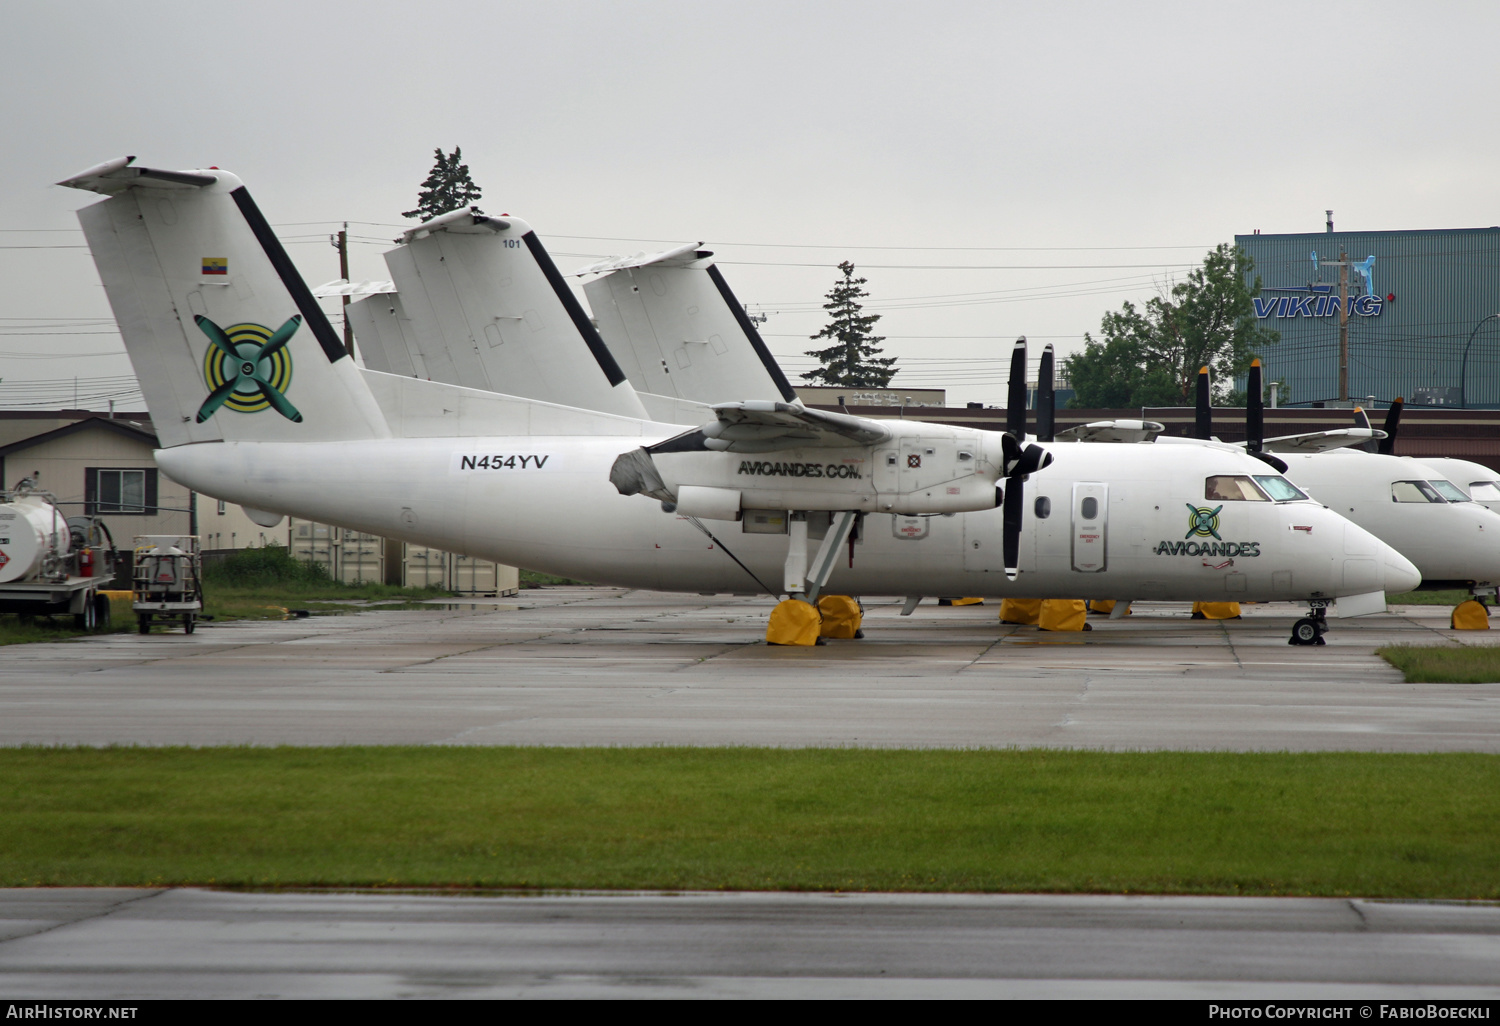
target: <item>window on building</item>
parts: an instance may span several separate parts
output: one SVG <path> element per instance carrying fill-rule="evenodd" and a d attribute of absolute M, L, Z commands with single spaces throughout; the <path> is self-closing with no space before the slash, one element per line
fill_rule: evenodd
<path fill-rule="evenodd" d="M 154 468 L 86 468 L 85 501 L 87 515 L 156 515 L 158 511 L 158 471 Z"/>

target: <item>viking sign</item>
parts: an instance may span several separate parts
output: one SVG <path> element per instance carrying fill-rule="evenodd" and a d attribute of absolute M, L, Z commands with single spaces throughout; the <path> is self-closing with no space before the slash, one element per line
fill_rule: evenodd
<path fill-rule="evenodd" d="M 196 422 L 203 423 L 222 407 L 241 413 L 256 413 L 269 407 L 295 423 L 303 422 L 303 416 L 284 396 L 292 377 L 292 359 L 286 345 L 302 323 L 302 316 L 294 315 L 273 332 L 267 327 L 252 323 L 239 323 L 223 329 L 204 316 L 198 315 L 193 319 L 211 342 L 204 359 L 203 373 L 210 392 L 197 413 Z"/>

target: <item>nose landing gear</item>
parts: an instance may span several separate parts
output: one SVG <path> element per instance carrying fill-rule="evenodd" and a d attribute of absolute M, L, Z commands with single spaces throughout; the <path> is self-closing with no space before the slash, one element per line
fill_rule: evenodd
<path fill-rule="evenodd" d="M 1327 632 L 1326 612 L 1327 600 L 1311 600 L 1309 604 L 1310 608 L 1310 616 L 1298 619 L 1293 625 L 1288 644 L 1307 646 L 1327 644 L 1322 636 Z"/>

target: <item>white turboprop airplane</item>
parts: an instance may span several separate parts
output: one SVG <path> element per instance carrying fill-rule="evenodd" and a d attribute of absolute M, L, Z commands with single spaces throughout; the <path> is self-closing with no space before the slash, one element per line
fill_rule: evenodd
<path fill-rule="evenodd" d="M 162 172 L 121 157 L 61 182 L 110 197 L 78 213 L 161 441 L 158 464 L 179 483 L 272 514 L 287 514 L 610 584 L 692 591 L 742 591 L 783 571 L 780 592 L 811 597 L 828 581 L 851 593 L 1170 598 L 1219 591 L 1231 598 L 1308 600 L 1316 615 L 1297 623 L 1305 644 L 1320 640 L 1323 609 L 1337 597 L 1343 614 L 1384 606 L 1384 588 L 1409 589 L 1420 580 L 1411 563 L 1379 540 L 1301 495 L 1258 459 L 1220 448 L 1183 448 L 1163 479 L 1161 449 L 1065 445 L 1070 472 L 1035 487 L 1033 529 L 1023 537 L 1009 517 L 932 515 L 992 509 L 1051 456 L 1014 435 L 826 414 L 774 401 L 718 404 L 713 419 L 695 430 L 356 368 L 240 180 L 219 169 Z M 1267 486 L 1287 501 L 1205 502 L 1205 492 L 1229 481 L 1248 491 Z M 703 516 L 742 521 L 733 556 L 718 539 L 699 536 Z M 540 265 L 546 257 L 539 243 L 520 239 Z M 822 538 L 808 574 L 808 542 Z M 661 512 L 674 503 L 691 522 Z"/>
<path fill-rule="evenodd" d="M 607 398 L 600 399 L 607 382 L 586 372 L 594 347 L 576 332 L 514 333 L 508 342 L 484 340 L 494 322 L 521 321 L 569 326 L 558 297 L 531 265 L 537 245 L 520 246 L 509 236 L 531 230 L 516 218 L 508 234 L 474 211 L 457 211 L 410 230 L 386 257 L 395 294 L 376 295 L 350 307 L 367 366 L 411 375 L 418 366 L 449 384 L 504 380 L 511 392 L 531 398 L 551 398 L 597 409 L 629 386 L 609 377 Z M 697 426 L 714 414 L 708 405 L 744 395 L 795 401 L 795 393 L 706 250 L 690 243 L 661 253 L 602 261 L 572 273 L 593 278 L 584 286 L 600 330 L 616 363 L 599 365 L 608 373 L 620 366 L 648 408 Z M 677 480 L 657 469 L 656 456 L 681 465 L 696 436 L 691 432 L 672 442 L 678 452 L 637 453 L 616 467 L 615 481 L 625 491 L 643 492 L 674 507 L 681 518 L 732 520 L 742 515 L 744 495 L 730 475 L 713 470 L 719 461 L 701 459 Z M 1220 480 L 1204 491 L 1234 501 L 1294 501 L 1303 497 L 1261 466 L 1238 486 Z M 697 437 L 698 450 L 718 448 L 733 434 L 741 436 L 735 452 L 785 449 L 784 429 L 765 424 L 731 424 L 712 440 Z M 1068 468 L 1041 470 L 1034 481 L 1046 504 L 1032 506 L 1032 534 L 1041 539 L 1049 533 L 1036 514 L 1049 506 L 1058 480 L 1069 481 Z M 1011 435 L 1024 438 L 1024 347 L 1019 344 L 1013 360 L 1011 409 L 1022 417 L 1009 425 Z M 1009 488 L 1003 533 L 1019 540 L 1026 516 L 1020 488 Z M 575 367 L 570 392 L 545 379 L 538 369 L 548 361 Z M 930 529 L 920 518 L 892 518 L 893 533 L 917 541 Z M 1174 597 L 1198 599 L 1219 593 L 1218 582 L 1195 579 Z M 817 498 L 788 492 L 764 501 L 817 506 Z M 1051 441 L 1051 399 L 1038 404 L 1048 415 L 1038 431 L 1041 441 Z M 1043 389 L 1050 389 L 1051 347 L 1043 356 Z M 1093 450 L 1069 447 L 1069 465 Z M 968 525 L 948 542 L 965 543 Z M 967 511 L 965 521 L 994 515 Z M 344 291 L 343 283 L 331 283 L 328 294 Z M 1225 590 L 1241 583 L 1231 576 L 1224 583 Z M 1213 558 L 1202 566 L 1233 565 Z M 1342 610 L 1365 608 L 1346 600 Z M 1109 486 L 1112 470 L 1097 484 Z M 777 464 L 750 461 L 751 468 Z"/>

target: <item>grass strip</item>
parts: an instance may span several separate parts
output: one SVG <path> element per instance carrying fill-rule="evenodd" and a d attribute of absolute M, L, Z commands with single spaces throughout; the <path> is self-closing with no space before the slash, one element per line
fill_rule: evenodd
<path fill-rule="evenodd" d="M 1500 899 L 1500 756 L 1478 754 L 1089 752 L 1046 750 L 950 751 L 827 749 L 337 747 L 333 748 L 0 749 L 0 885 L 212 885 L 251 888 L 330 886 L 484 889 L 618 888 L 1352 895 L 1422 898 Z"/>
<path fill-rule="evenodd" d="M 1389 646 L 1377 650 L 1377 654 L 1402 671 L 1407 683 L 1485 683 L 1500 682 L 1500 648 L 1484 646 L 1462 647 L 1448 646 Z"/>
<path fill-rule="evenodd" d="M 1455 606 L 1473 596 L 1467 590 L 1444 590 L 1440 591 L 1418 591 L 1387 595 L 1387 605 L 1426 605 Z"/>

